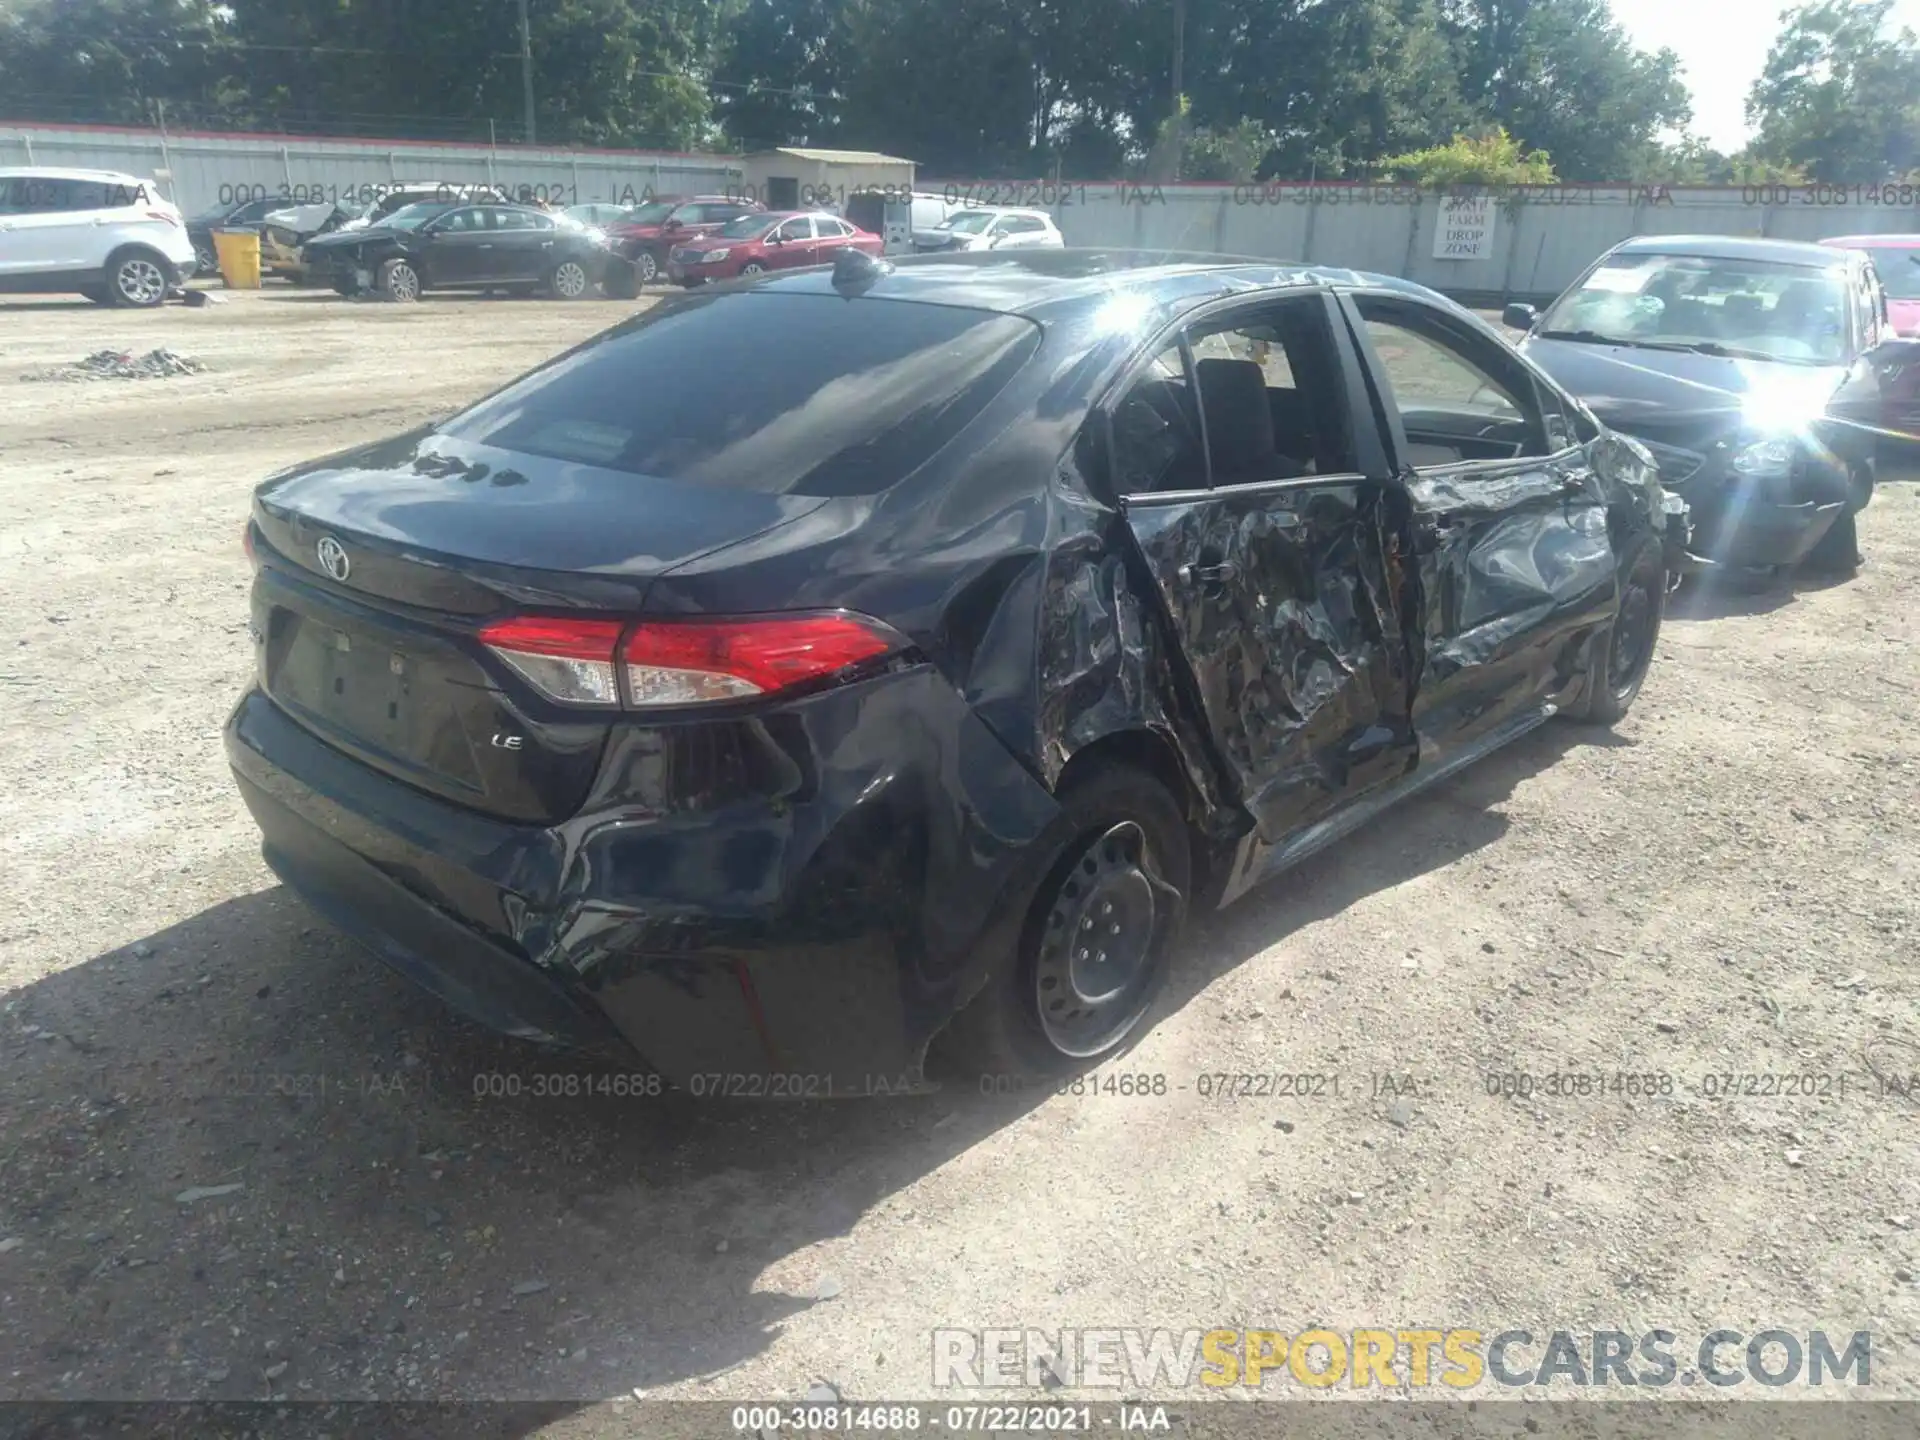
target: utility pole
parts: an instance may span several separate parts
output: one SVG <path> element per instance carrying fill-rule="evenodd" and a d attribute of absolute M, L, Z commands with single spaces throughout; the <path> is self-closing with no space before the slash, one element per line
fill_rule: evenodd
<path fill-rule="evenodd" d="M 1181 156 L 1184 146 L 1183 79 L 1185 0 L 1174 0 L 1174 19 L 1175 31 L 1172 58 L 1172 113 L 1174 125 L 1173 150 L 1170 162 L 1172 180 L 1179 180 Z"/>
<path fill-rule="evenodd" d="M 1172 58 L 1172 99 L 1173 113 L 1178 114 L 1183 93 L 1183 67 L 1185 0 L 1174 0 L 1174 23 L 1175 31 Z"/>
<path fill-rule="evenodd" d="M 524 136 L 526 144 L 533 145 L 536 141 L 535 106 L 528 8 L 528 0 L 518 0 L 521 47 L 521 63 L 523 87 L 524 117 Z"/>

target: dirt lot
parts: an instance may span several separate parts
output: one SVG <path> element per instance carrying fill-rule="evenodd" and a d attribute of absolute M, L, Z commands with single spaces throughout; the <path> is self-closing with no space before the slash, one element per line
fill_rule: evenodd
<path fill-rule="evenodd" d="M 1707 1330 L 1872 1331 L 1875 1392 L 1920 1395 L 1920 1098 L 1899 1088 L 1920 1068 L 1916 996 L 1920 494 L 1891 480 L 1861 523 L 1870 566 L 1852 583 L 1743 600 L 1676 600 L 1640 704 L 1612 738 L 1553 726 L 1203 925 L 1159 1022 L 1116 1071 L 1168 1078 L 1165 1094 L 985 1097 L 964 1086 L 905 1101 L 765 1109 L 690 1102 L 476 1098 L 474 1077 L 574 1069 L 471 1030 L 333 934 L 270 878 L 224 766 L 217 733 L 250 668 L 240 527 L 250 486 L 276 467 L 447 411 L 635 307 L 611 302 L 437 300 L 404 309 L 273 290 L 214 308 L 129 314 L 46 300 L 0 307 L 0 981 L 0 1398 L 468 1398 L 798 1398 L 823 1381 L 852 1398 L 931 1397 L 934 1328 L 1121 1326 L 1675 1330 L 1683 1357 Z M 209 370 L 168 380 L 30 384 L 17 376 L 109 346 L 190 354 Z M 1646 1092 L 1497 1098 L 1482 1077 L 1498 1072 L 1659 1075 Z M 1200 1098 L 1202 1073 L 1325 1073 L 1340 1093 L 1309 1100 Z M 1725 1073 L 1825 1076 L 1815 1096 L 1709 1095 Z"/>

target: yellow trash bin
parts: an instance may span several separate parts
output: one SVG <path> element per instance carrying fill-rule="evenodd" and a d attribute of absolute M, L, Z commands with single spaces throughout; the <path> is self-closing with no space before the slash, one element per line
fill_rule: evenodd
<path fill-rule="evenodd" d="M 238 289 L 257 289 L 261 287 L 261 251 L 259 234 L 253 231 L 219 230 L 213 233 L 219 267 L 226 287 Z"/>

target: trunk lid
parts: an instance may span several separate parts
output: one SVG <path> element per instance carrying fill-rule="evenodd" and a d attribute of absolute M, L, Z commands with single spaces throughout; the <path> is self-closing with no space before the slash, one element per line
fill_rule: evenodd
<path fill-rule="evenodd" d="M 258 490 L 252 519 L 263 548 L 252 601 L 259 684 L 271 699 L 310 732 L 386 774 L 487 814 L 549 824 L 576 811 L 593 781 L 608 732 L 620 712 L 555 705 L 530 687 L 476 638 L 484 623 L 519 613 L 585 611 L 622 616 L 639 613 L 654 579 L 669 569 L 779 527 L 820 507 L 824 497 L 741 493 L 517 453 L 420 431 L 275 476 Z"/>

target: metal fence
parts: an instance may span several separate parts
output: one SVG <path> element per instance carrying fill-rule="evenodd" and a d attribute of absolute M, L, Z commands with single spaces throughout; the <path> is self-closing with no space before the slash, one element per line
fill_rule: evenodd
<path fill-rule="evenodd" d="M 733 157 L 718 155 L 334 139 L 299 136 L 221 135 L 78 126 L 0 125 L 0 166 L 37 165 L 113 170 L 160 180 L 163 193 L 190 214 L 233 200 L 272 198 L 298 204 L 373 198 L 397 182 L 493 183 L 565 205 L 594 202 L 634 204 L 656 194 L 712 193 L 739 182 L 740 170 Z"/>
<path fill-rule="evenodd" d="M 1070 245 L 1197 250 L 1322 264 L 1403 276 L 1464 300 L 1549 299 L 1570 284 L 1599 253 L 1629 236 L 1651 234 L 1726 234 L 1812 241 L 1839 235 L 1920 231 L 1920 195 L 1913 186 L 1843 186 L 1663 187 L 1576 185 L 1516 188 L 1497 193 L 1435 193 L 1406 186 L 1345 183 L 1199 184 L 1148 185 L 1111 182 L 933 181 L 918 187 L 953 199 L 1047 209 Z"/>

